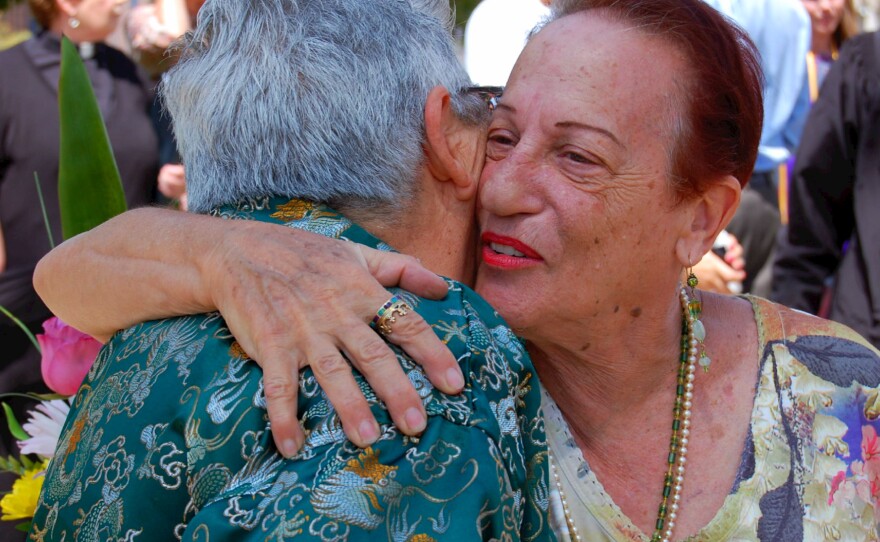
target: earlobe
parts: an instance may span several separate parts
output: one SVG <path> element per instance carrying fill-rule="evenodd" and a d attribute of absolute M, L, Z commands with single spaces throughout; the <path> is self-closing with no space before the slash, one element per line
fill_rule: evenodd
<path fill-rule="evenodd" d="M 717 236 L 727 225 L 733 217 L 738 206 L 742 190 L 739 181 L 731 175 L 727 175 L 710 183 L 706 191 L 693 202 L 692 213 L 687 229 L 677 241 L 675 247 L 676 255 L 683 267 L 691 266 L 697 263 L 705 253 L 710 250 Z"/>

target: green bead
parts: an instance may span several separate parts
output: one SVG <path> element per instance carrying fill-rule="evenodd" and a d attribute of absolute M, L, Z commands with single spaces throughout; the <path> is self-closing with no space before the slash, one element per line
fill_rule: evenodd
<path fill-rule="evenodd" d="M 674 464 L 676 458 L 676 454 L 674 452 L 670 452 L 668 456 L 668 464 Z"/>
<path fill-rule="evenodd" d="M 668 485 L 664 485 L 663 494 L 664 498 L 668 498 L 670 496 L 671 492 L 671 485 L 667 484 Z"/>
<path fill-rule="evenodd" d="M 665 523 L 664 519 L 660 518 L 658 518 L 656 525 L 657 530 L 662 531 Z"/>
<path fill-rule="evenodd" d="M 680 384 L 678 384 L 676 388 L 676 395 L 678 396 L 682 396 L 684 395 L 685 387 L 684 385 Z"/>
<path fill-rule="evenodd" d="M 680 427 L 680 420 L 675 419 L 674 421 L 673 419 L 672 427 L 673 431 L 678 431 Z"/>

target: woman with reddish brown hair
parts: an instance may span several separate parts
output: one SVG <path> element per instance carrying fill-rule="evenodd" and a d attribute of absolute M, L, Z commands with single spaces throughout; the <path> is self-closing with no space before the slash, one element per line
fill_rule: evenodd
<path fill-rule="evenodd" d="M 878 424 L 880 389 L 880 354 L 850 329 L 755 298 L 723 296 L 700 291 L 686 270 L 698 261 L 731 218 L 754 165 L 761 131 L 762 79 L 756 52 L 748 37 L 700 0 L 559 0 L 551 21 L 528 42 L 493 113 L 479 195 L 476 287 L 525 341 L 541 380 L 543 417 L 533 420 L 536 435 L 546 431 L 550 478 L 541 481 L 550 507 L 550 522 L 561 540 L 822 540 L 833 534 L 848 540 L 877 540 Z M 304 351 L 323 353 L 312 367 L 330 397 L 342 393 L 331 377 L 339 375 L 343 353 L 371 352 L 356 362 L 371 379 L 397 379 L 395 371 L 376 371 L 385 360 L 377 335 L 364 345 L 351 338 L 351 330 L 373 319 L 389 293 L 345 262 L 366 260 L 379 275 L 400 264 L 399 256 L 363 251 L 352 244 L 321 243 L 280 229 L 244 226 L 151 211 L 122 217 L 65 246 L 45 261 L 37 282 L 59 311 L 100 335 L 158 313 L 221 309 L 244 349 L 264 366 L 266 380 L 295 396 L 294 376 Z M 126 226 L 145 231 L 171 227 L 186 228 L 187 246 L 162 245 L 162 254 L 124 236 Z M 387 339 L 424 353 L 424 323 L 411 312 L 396 321 Z M 127 272 L 145 259 L 150 262 L 147 308 Z M 344 397 L 337 406 L 342 422 L 356 428 L 369 414 L 352 411 Z M 498 424 L 515 432 L 506 407 L 498 405 Z M 276 441 L 298 430 L 272 423 Z M 183 274 L 164 273 L 156 261 L 186 269 Z M 447 339 L 457 331 L 440 323 L 433 330 Z M 474 250 L 464 239 L 460 247 L 436 246 L 437 251 Z M 269 409 L 291 405 L 273 392 Z"/>

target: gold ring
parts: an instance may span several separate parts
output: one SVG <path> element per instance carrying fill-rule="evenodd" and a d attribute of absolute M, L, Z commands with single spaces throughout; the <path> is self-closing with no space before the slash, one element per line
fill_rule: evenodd
<path fill-rule="evenodd" d="M 392 330 L 390 325 L 396 322 L 398 316 L 406 316 L 410 310 L 412 310 L 410 306 L 398 296 L 394 295 L 384 304 L 380 307 L 370 325 L 382 335 L 390 335 Z"/>

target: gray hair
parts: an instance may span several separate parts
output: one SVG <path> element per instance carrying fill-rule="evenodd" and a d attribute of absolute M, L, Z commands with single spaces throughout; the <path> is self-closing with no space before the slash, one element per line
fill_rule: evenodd
<path fill-rule="evenodd" d="M 453 108 L 464 121 L 473 124 L 485 121 L 486 107 L 477 97 L 459 92 L 471 83 L 458 61 L 450 33 L 453 18 L 447 0 L 208 0 L 200 10 L 197 28 L 182 41 L 180 62 L 163 78 L 162 95 L 174 121 L 175 135 L 187 169 L 189 204 L 193 211 L 200 212 L 244 198 L 272 195 L 326 202 L 339 207 L 405 207 L 416 193 L 418 174 L 424 159 L 424 104 L 431 88 L 443 84 L 453 95 Z"/>

